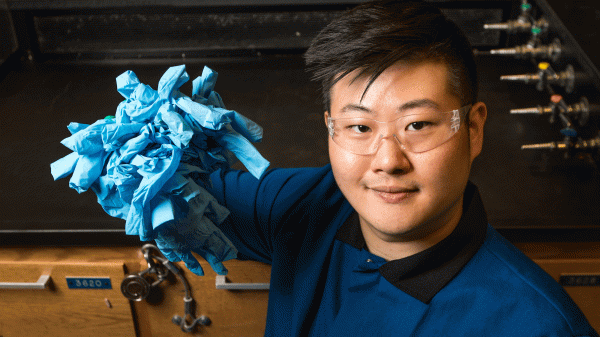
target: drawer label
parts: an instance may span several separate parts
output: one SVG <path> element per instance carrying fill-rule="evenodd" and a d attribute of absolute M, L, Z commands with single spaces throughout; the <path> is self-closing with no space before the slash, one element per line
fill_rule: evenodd
<path fill-rule="evenodd" d="M 109 277 L 66 277 L 67 284 L 69 289 L 112 289 L 111 281 Z"/>
<path fill-rule="evenodd" d="M 561 275 L 559 282 L 562 286 L 600 286 L 600 274 L 588 274 L 584 275 Z"/>

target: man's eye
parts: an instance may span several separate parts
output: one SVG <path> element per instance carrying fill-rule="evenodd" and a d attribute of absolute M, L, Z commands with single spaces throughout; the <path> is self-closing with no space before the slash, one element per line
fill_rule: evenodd
<path fill-rule="evenodd" d="M 348 128 L 357 133 L 365 133 L 370 131 L 371 130 L 368 126 L 362 125 L 352 125 L 348 127 Z"/>
<path fill-rule="evenodd" d="M 429 125 L 433 123 L 422 121 L 418 121 L 420 122 L 415 122 L 411 123 L 407 126 L 407 130 L 412 131 L 416 131 L 420 130 Z"/>

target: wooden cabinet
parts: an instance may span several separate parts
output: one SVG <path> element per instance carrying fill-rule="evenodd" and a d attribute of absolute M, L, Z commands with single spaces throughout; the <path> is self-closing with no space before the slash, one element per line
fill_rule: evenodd
<path fill-rule="evenodd" d="M 590 323 L 596 330 L 600 332 L 600 312 L 598 309 L 600 305 L 600 283 L 596 281 L 600 278 L 600 258 L 594 259 L 539 259 L 535 261 L 556 280 L 559 281 L 561 277 L 566 278 L 567 285 L 563 286 L 566 291 L 580 308 Z M 569 282 L 568 278 L 574 278 L 576 282 Z M 590 280 L 594 281 L 594 285 L 590 285 Z"/>
<path fill-rule="evenodd" d="M 0 337 L 50 336 L 260 336 L 264 334 L 269 290 L 237 290 L 217 289 L 217 276 L 208 264 L 199 258 L 206 275 L 197 276 L 187 270 L 183 263 L 176 264 L 189 284 L 195 304 L 194 317 L 205 315 L 210 321 L 210 325 L 197 327 L 188 333 L 172 322 L 173 315 L 185 316 L 184 302 L 185 288 L 181 280 L 172 273 L 163 281 L 152 289 L 148 297 L 140 302 L 129 301 L 121 292 L 121 283 L 127 275 L 135 275 L 149 267 L 138 247 L 100 248 L 91 247 L 85 248 L 74 247 L 54 248 L 13 247 L 0 249 Z M 259 284 L 268 285 L 270 274 L 270 266 L 262 263 L 235 260 L 224 262 L 229 271 L 225 287 L 233 283 L 235 287 Z M 45 287 L 36 284 L 42 275 L 49 275 L 49 280 Z M 145 275 L 151 282 L 153 275 Z"/>
<path fill-rule="evenodd" d="M 41 249 L 16 248 L 12 249 L 0 249 L 0 336 L 5 337 L 40 336 L 136 336 L 135 328 L 129 301 L 122 296 L 119 286 L 125 273 L 126 263 L 136 261 L 134 254 L 123 254 L 113 250 L 94 251 L 74 248 L 54 249 Z M 47 286 L 40 289 L 31 289 L 42 275 L 49 275 Z M 73 278 L 73 284 L 67 284 L 67 277 Z M 13 289 L 16 284 L 21 289 Z"/>
<path fill-rule="evenodd" d="M 567 242 L 555 243 L 532 242 L 528 243 L 516 243 L 517 247 L 527 255 L 558 282 L 562 284 L 566 291 L 580 308 L 594 329 L 600 332 L 600 292 L 600 243 L 588 242 L 573 243 Z"/>
<path fill-rule="evenodd" d="M 172 322 L 173 315 L 184 316 L 184 302 L 185 288 L 180 280 L 172 277 L 158 285 L 147 299 L 139 302 L 134 302 L 134 306 L 139 318 L 140 331 L 142 336 L 225 336 L 238 337 L 242 336 L 255 337 L 264 336 L 268 297 L 268 290 L 262 289 L 253 290 L 249 289 L 236 290 L 216 289 L 217 275 L 205 261 L 199 260 L 205 272 L 205 276 L 197 276 L 186 269 L 183 263 L 176 264 L 182 271 L 190 285 L 192 296 L 195 302 L 195 317 L 206 316 L 210 321 L 209 326 L 198 326 L 193 333 L 186 333 L 178 326 Z M 255 286 L 268 285 L 270 274 L 270 266 L 258 262 L 232 260 L 224 263 L 228 271 L 226 287 L 233 283 L 233 287 L 248 288 Z"/>
<path fill-rule="evenodd" d="M 6 247 L 0 248 L 0 337 L 55 336 L 131 336 L 150 337 L 173 336 L 263 336 L 267 310 L 268 290 L 219 289 L 216 275 L 205 261 L 199 258 L 206 275 L 197 276 L 188 271 L 182 262 L 176 264 L 189 285 L 195 304 L 193 317 L 206 316 L 210 321 L 210 325 L 197 327 L 191 332 L 185 332 L 172 322 L 173 316 L 185 316 L 185 285 L 172 273 L 152 289 L 147 298 L 141 301 L 129 301 L 121 292 L 121 282 L 129 275 L 135 275 L 147 269 L 148 265 L 139 247 Z M 516 243 L 519 248 L 558 281 L 565 276 L 600 275 L 600 243 Z M 264 288 L 270 277 L 270 266 L 262 263 L 232 260 L 224 263 L 229 271 L 226 280 L 218 280 L 228 288 Z M 564 287 L 582 310 L 594 328 L 600 331 L 600 314 L 597 309 L 600 304 L 600 286 L 582 285 Z M 49 275 L 49 283 L 41 289 L 5 289 L 5 284 L 36 284 L 42 275 Z M 79 280 L 81 284 L 68 284 L 71 278 Z M 110 286 L 96 282 L 110 280 Z M 145 275 L 151 282 L 153 277 Z"/>

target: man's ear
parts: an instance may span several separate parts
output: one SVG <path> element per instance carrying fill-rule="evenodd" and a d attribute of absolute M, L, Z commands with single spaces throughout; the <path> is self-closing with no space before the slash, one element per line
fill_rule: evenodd
<path fill-rule="evenodd" d="M 483 102 L 479 102 L 473 105 L 469 113 L 469 126 L 468 124 L 470 146 L 471 158 L 471 162 L 479 155 L 482 149 L 483 141 L 484 124 L 487 118 L 487 107 Z"/>
<path fill-rule="evenodd" d="M 328 119 L 329 115 L 328 111 L 325 111 L 324 114 L 324 121 L 326 126 L 328 126 Z"/>

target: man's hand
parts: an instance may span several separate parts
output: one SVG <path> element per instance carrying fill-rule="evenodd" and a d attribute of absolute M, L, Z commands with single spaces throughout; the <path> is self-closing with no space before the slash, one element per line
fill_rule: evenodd
<path fill-rule="evenodd" d="M 216 226 L 212 221 L 203 214 L 191 213 L 184 219 L 163 224 L 158 228 L 155 240 L 157 246 L 165 256 L 172 262 L 176 262 L 183 261 L 188 269 L 197 275 L 203 276 L 204 272 L 199 262 L 192 253 L 193 251 L 203 257 L 211 266 L 214 271 L 220 275 L 226 275 L 227 271 L 222 262 L 228 260 L 236 258 L 237 254 L 237 250 L 231 242 Z"/>

